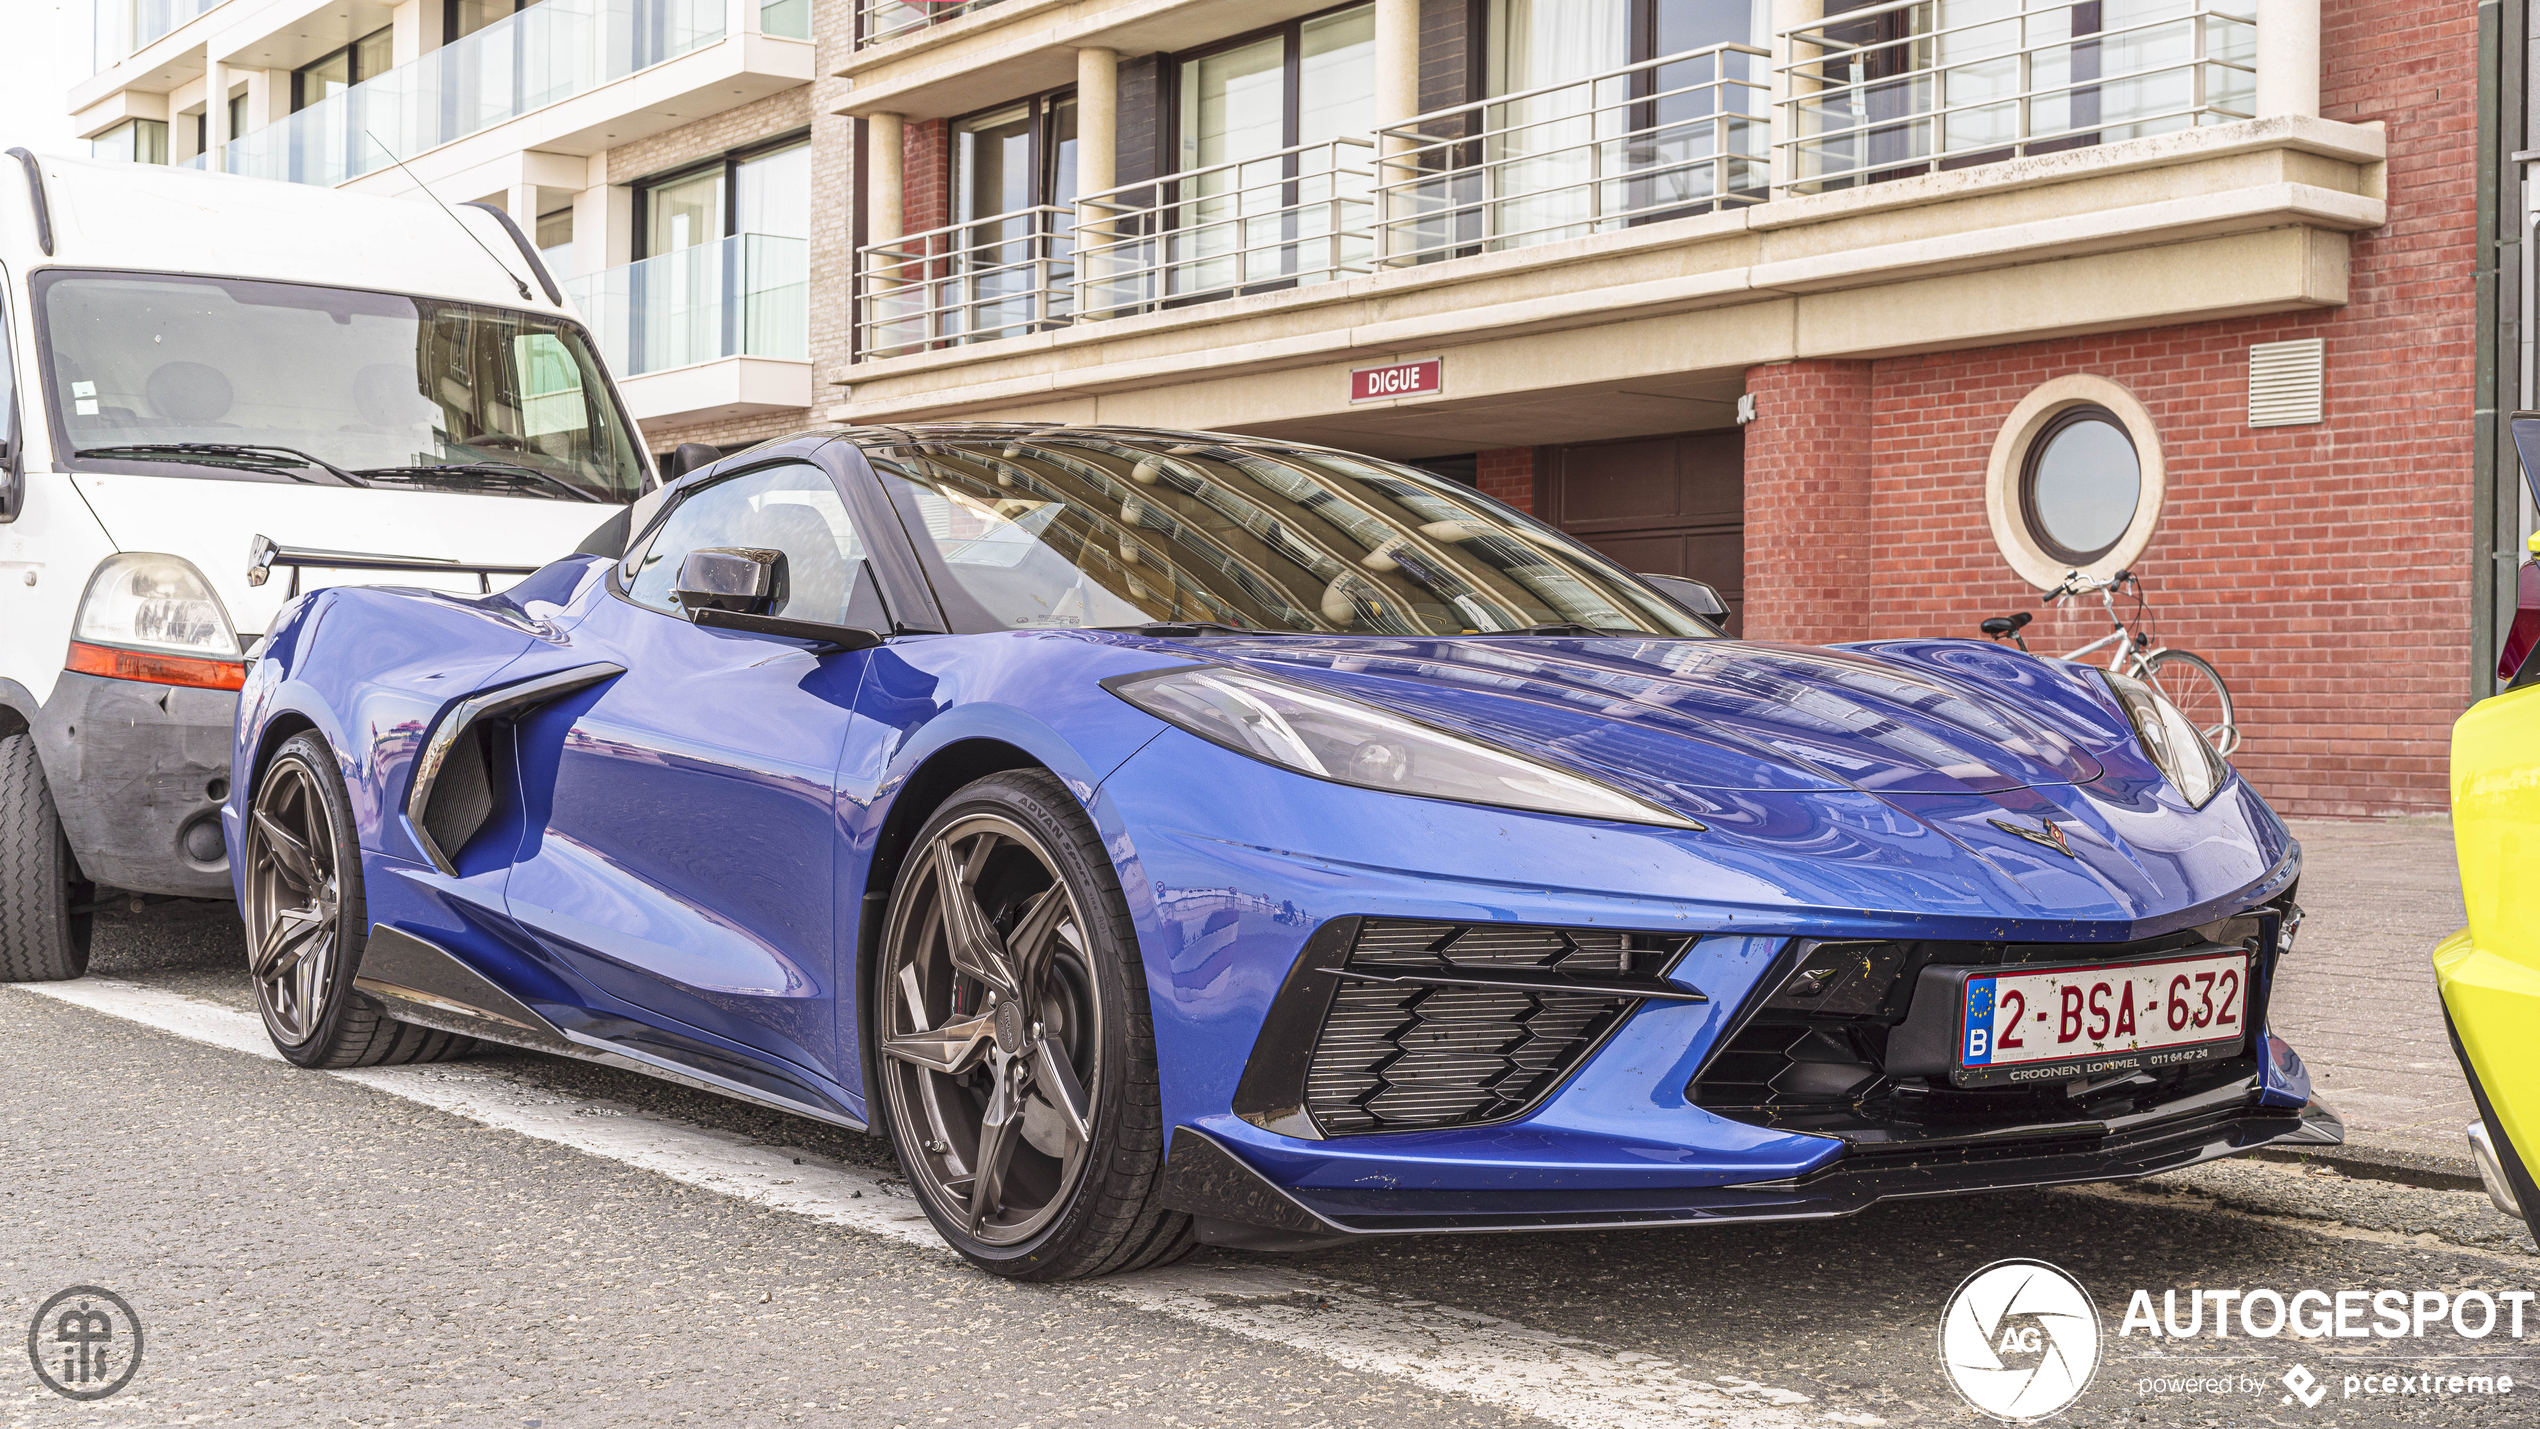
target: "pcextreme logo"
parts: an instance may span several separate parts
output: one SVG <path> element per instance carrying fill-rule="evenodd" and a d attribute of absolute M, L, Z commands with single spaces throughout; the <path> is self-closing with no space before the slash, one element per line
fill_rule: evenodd
<path fill-rule="evenodd" d="M 2100 1320 L 2093 1301 L 2078 1281 L 2058 1267 L 2037 1260 L 2011 1259 L 1990 1264 L 1963 1280 L 1946 1305 L 1939 1334 L 1939 1358 L 1955 1389 L 1978 1412 L 2008 1423 L 2029 1423 L 2061 1413 L 2086 1390 L 2100 1364 Z"/>

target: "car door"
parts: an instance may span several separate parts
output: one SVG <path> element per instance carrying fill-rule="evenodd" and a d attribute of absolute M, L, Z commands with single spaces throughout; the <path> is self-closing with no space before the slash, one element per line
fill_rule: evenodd
<path fill-rule="evenodd" d="M 696 626 L 681 614 L 671 588 L 686 555 L 704 547 L 774 548 L 785 556 L 776 616 L 888 629 L 857 525 L 825 469 L 792 457 L 746 468 L 682 492 L 653 533 L 611 576 L 612 592 L 570 636 L 585 655 L 625 667 L 585 709 L 579 702 L 522 720 L 519 750 L 528 833 L 506 889 L 514 918 L 628 1016 L 591 1030 L 620 1048 L 818 1107 L 848 1109 L 837 1088 L 834 1002 L 841 989 L 842 944 L 835 908 L 834 782 L 867 652 L 820 653 L 800 643 Z"/>

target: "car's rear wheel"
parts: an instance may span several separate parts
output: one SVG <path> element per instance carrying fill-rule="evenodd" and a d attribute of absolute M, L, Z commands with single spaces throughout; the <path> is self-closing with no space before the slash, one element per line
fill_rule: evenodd
<path fill-rule="evenodd" d="M 352 988 L 367 930 L 358 844 L 345 786 L 331 750 L 314 731 L 290 737 L 271 760 L 249 805 L 244 844 L 244 907 L 251 976 L 268 1034 L 285 1059 L 303 1067 L 336 1068 L 442 1060 L 474 1046 L 468 1037 L 390 1020 Z"/>
<path fill-rule="evenodd" d="M 79 978 L 88 967 L 95 889 L 83 877 L 67 840 L 31 735 L 20 733 L 0 738 L 0 981 L 52 981 Z"/>
<path fill-rule="evenodd" d="M 995 774 L 959 790 L 919 832 L 896 878 L 870 993 L 878 1080 L 873 1106 L 929 1216 L 955 1250 L 994 1273 L 1025 1280 L 1069 1279 L 1135 1269 L 1176 1259 L 1193 1248 L 1189 1218 L 1160 1204 L 1164 1134 L 1146 986 L 1126 902 L 1096 832 L 1058 778 L 1038 770 Z"/>

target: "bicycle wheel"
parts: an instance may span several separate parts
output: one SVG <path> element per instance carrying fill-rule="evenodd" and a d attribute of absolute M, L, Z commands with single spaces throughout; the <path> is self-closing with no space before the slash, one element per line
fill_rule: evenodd
<path fill-rule="evenodd" d="M 2166 649 L 2152 653 L 2139 667 L 2140 677 L 2155 686 L 2203 733 L 2216 752 L 2227 759 L 2236 751 L 2239 737 L 2232 699 L 2219 673 L 2205 659 L 2184 650 Z"/>

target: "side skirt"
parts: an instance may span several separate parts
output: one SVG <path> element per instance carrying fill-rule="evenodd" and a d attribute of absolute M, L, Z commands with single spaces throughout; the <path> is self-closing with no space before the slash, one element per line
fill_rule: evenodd
<path fill-rule="evenodd" d="M 435 943 L 384 923 L 372 927 L 353 986 L 392 1019 L 516 1048 L 595 1062 L 860 1132 L 870 1131 L 866 1123 L 845 1113 L 789 1098 L 642 1050 L 560 1028 Z"/>

